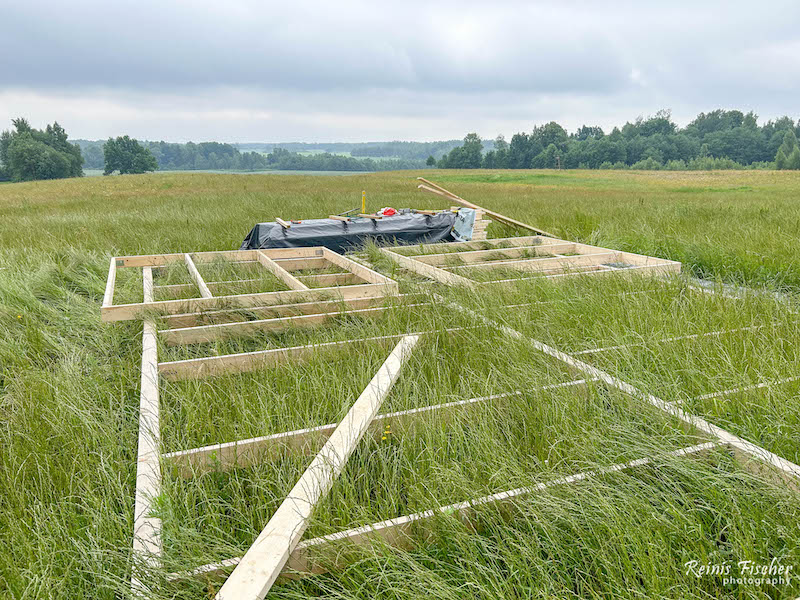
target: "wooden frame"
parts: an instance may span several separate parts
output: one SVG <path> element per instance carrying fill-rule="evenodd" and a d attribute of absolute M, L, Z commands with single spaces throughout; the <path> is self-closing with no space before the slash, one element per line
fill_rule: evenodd
<path fill-rule="evenodd" d="M 475 270 L 486 271 L 502 269 L 528 273 L 538 273 L 541 278 L 619 273 L 638 274 L 663 274 L 680 272 L 681 263 L 673 261 L 540 236 L 528 236 L 517 238 L 505 238 L 475 242 L 424 245 L 415 247 L 423 252 L 415 255 L 401 254 L 397 248 L 380 248 L 381 252 L 402 267 L 417 274 L 448 285 L 458 285 L 474 289 L 481 285 L 513 283 L 520 279 L 509 279 L 482 281 L 471 280 L 468 275 Z M 452 261 L 463 261 L 464 264 L 448 265 Z M 436 254 L 439 249 L 453 251 Z M 528 253 L 534 253 L 534 257 L 524 258 Z M 507 260 L 491 260 L 504 256 Z M 549 256 L 537 256 L 545 253 Z"/>
<path fill-rule="evenodd" d="M 141 317 L 145 308 L 152 314 L 168 315 L 234 308 L 262 307 L 272 305 L 318 301 L 340 298 L 346 300 L 394 295 L 398 293 L 397 283 L 390 279 L 324 247 L 258 250 L 228 251 L 113 257 L 111 262 L 101 314 L 102 321 L 130 320 Z M 164 267 L 180 262 L 184 263 L 201 294 L 199 298 L 178 299 L 115 305 L 113 302 L 117 268 L 144 267 Z M 214 297 L 209 286 L 203 279 L 196 265 L 215 261 L 224 260 L 237 263 L 258 262 L 287 286 L 290 290 L 220 296 Z M 311 288 L 288 271 L 294 268 L 322 268 L 328 265 L 345 270 L 345 276 L 336 276 L 323 279 L 336 284 L 330 287 Z M 186 284 L 179 284 L 181 292 L 187 290 Z M 363 282 L 350 285 L 337 285 L 354 281 Z"/>

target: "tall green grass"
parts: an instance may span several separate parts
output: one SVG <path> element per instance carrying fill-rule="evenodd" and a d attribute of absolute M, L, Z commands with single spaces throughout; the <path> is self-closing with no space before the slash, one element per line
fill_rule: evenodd
<path fill-rule="evenodd" d="M 0 598 L 127 598 L 137 435 L 141 323 L 101 324 L 99 317 L 109 255 L 235 248 L 252 223 L 277 216 L 307 218 L 354 208 L 364 188 L 375 205 L 439 207 L 438 199 L 407 192 L 413 183 L 406 173 L 327 178 L 162 174 L 150 176 L 7 185 L 0 189 L 0 416 Z M 477 510 L 476 533 L 444 514 L 436 519 L 431 536 L 406 553 L 379 546 L 353 550 L 353 564 L 341 571 L 275 587 L 273 597 L 386 598 L 797 597 L 800 586 L 724 585 L 721 578 L 687 575 L 684 562 L 780 561 L 800 568 L 797 493 L 746 470 L 723 450 L 696 457 L 658 460 L 658 464 L 547 490 L 521 499 L 512 513 L 490 506 Z M 518 389 L 523 395 L 482 405 L 467 416 L 445 424 L 429 416 L 411 436 L 390 431 L 385 440 L 364 440 L 314 517 L 306 536 L 314 536 L 703 442 L 657 410 L 598 386 L 535 392 L 542 385 L 568 381 L 577 375 L 523 343 L 484 327 L 445 334 L 444 329 L 479 325 L 436 301 L 426 308 L 400 306 L 374 322 L 345 318 L 328 326 L 181 348 L 158 346 L 161 360 L 426 330 L 435 332 L 421 341 L 381 410 L 385 413 Z M 716 423 L 795 462 L 800 461 L 798 384 L 763 389 L 710 400 L 692 400 L 701 394 L 798 374 L 798 317 L 766 296 L 734 300 L 692 292 L 683 281 L 579 277 L 561 282 L 531 280 L 474 294 L 433 286 L 437 292 L 567 352 L 632 344 L 627 348 L 582 355 L 583 359 Z M 565 173 L 512 181 L 493 181 L 481 173 L 442 173 L 439 179 L 458 194 L 567 237 L 680 259 L 694 243 L 705 250 L 686 267 L 727 279 L 791 287 L 797 270 L 788 236 L 798 212 L 790 198 L 799 181 L 783 174 L 641 174 Z M 387 355 L 388 347 L 369 342 L 306 364 L 161 386 L 163 448 L 166 452 L 338 421 Z M 209 598 L 219 586 L 216 579 L 165 583 L 164 574 L 243 553 L 302 471 L 309 458 L 287 455 L 252 468 L 213 472 L 187 480 L 167 467 L 156 511 L 164 520 L 165 566 L 151 575 L 156 598 Z M 116 301 L 140 301 L 142 283 L 137 270 L 121 269 Z M 402 289 L 425 294 L 432 290 L 370 252 L 375 267 L 401 280 Z M 757 326 L 752 330 L 670 343 L 662 338 Z M 201 268 L 209 279 L 247 275 L 210 264 Z M 191 283 L 177 268 L 157 275 L 158 284 Z M 762 203 L 779 216 L 739 223 Z M 756 254 L 769 255 L 766 265 L 755 270 Z M 684 187 L 725 188 L 698 192 L 676 191 Z M 636 208 L 637 194 L 653 205 Z"/>

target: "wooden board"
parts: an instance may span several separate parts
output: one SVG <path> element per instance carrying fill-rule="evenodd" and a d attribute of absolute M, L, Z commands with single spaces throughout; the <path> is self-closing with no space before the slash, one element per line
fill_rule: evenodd
<path fill-rule="evenodd" d="M 188 253 L 184 255 L 185 263 L 189 271 L 190 275 L 195 282 L 200 291 L 202 298 L 211 298 L 213 296 L 205 282 L 196 267 L 190 255 Z"/>
<path fill-rule="evenodd" d="M 399 376 L 400 370 L 419 340 L 418 336 L 405 336 L 400 341 L 298 481 L 215 597 L 219 600 L 261 600 L 270 589 L 302 537 L 317 503 L 326 496 Z"/>
<path fill-rule="evenodd" d="M 283 456 L 288 451 L 306 453 L 314 452 L 332 433 L 338 424 L 333 423 L 320 426 L 225 443 L 215 444 L 193 449 L 168 453 L 161 456 L 164 461 L 177 469 L 180 475 L 187 478 L 205 473 L 247 467 Z M 402 411 L 377 415 L 369 428 L 369 434 L 379 438 L 386 426 L 390 426 L 394 436 L 411 434 L 417 424 L 435 419 L 437 423 L 444 425 L 459 417 L 467 416 L 476 408 L 512 397 L 524 395 L 520 390 L 499 394 L 456 401 Z M 547 385 L 524 392 L 528 394 L 585 386 L 588 382 L 583 379 L 563 383 Z"/>
<path fill-rule="evenodd" d="M 162 524 L 160 518 L 151 515 L 154 501 L 161 492 L 159 392 L 156 328 L 154 322 L 148 319 L 143 323 L 140 392 L 139 421 L 134 508 L 133 553 L 134 558 L 131 583 L 133 592 L 137 595 L 146 595 L 147 587 L 144 581 L 148 569 L 157 567 L 162 550 L 161 534 Z M 153 301 L 152 269 L 146 266 L 143 270 L 143 293 L 145 304 Z"/>
<path fill-rule="evenodd" d="M 102 306 L 109 306 L 113 304 L 113 300 L 115 288 L 116 270 L 117 269 L 115 257 L 111 257 L 110 262 L 106 285 Z"/>
<path fill-rule="evenodd" d="M 465 286 L 470 288 L 474 286 L 475 282 L 471 280 L 427 264 L 418 261 L 412 258 L 401 255 L 391 251 L 386 248 L 379 248 L 380 251 L 403 268 L 428 278 L 438 281 L 447 285 Z"/>
<path fill-rule="evenodd" d="M 376 284 L 394 284 L 395 282 L 389 278 L 369 268 L 331 250 L 327 248 L 322 249 L 324 258 L 333 264 L 354 274 L 369 283 Z"/>
<path fill-rule="evenodd" d="M 497 257 L 518 258 L 529 253 L 539 254 L 567 253 L 574 252 L 576 244 L 569 242 L 541 245 L 525 245 L 506 248 L 500 248 L 436 254 L 427 254 L 410 257 L 422 262 L 435 266 L 445 265 L 454 260 L 459 260 L 465 263 L 480 263 Z"/>

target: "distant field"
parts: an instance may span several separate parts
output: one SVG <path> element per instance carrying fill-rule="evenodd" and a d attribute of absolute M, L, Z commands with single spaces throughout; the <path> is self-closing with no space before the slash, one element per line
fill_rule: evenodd
<path fill-rule="evenodd" d="M 400 411 L 517 390 L 521 393 L 451 420 L 429 418 L 410 434 L 390 427 L 381 438 L 363 440 L 309 525 L 309 538 L 656 454 L 656 464 L 541 490 L 520 499 L 513 514 L 490 505 L 475 510 L 475 531 L 446 511 L 434 520 L 429 537 L 411 531 L 414 547 L 403 552 L 377 545 L 353 552 L 349 566 L 329 574 L 276 586 L 268 597 L 407 600 L 481 598 L 797 598 L 800 579 L 785 585 L 726 584 L 719 576 L 696 577 L 685 569 L 688 560 L 714 564 L 744 560 L 800 566 L 800 501 L 794 489 L 742 466 L 723 448 L 695 458 L 665 458 L 665 452 L 707 441 L 658 409 L 601 386 L 536 392 L 541 385 L 568 382 L 577 375 L 524 342 L 512 339 L 437 300 L 421 308 L 404 300 L 376 321 L 342 315 L 329 325 L 177 347 L 158 344 L 159 359 L 169 360 L 418 331 L 438 331 L 421 341 L 381 411 Z M 415 171 L 326 177 L 278 174 L 157 173 L 2 185 L 0 194 L 0 598 L 128 598 L 138 426 L 142 322 L 99 322 L 109 256 L 117 255 L 236 249 L 254 222 L 283 218 L 316 218 L 358 207 L 365 189 L 369 211 L 383 207 L 446 208 L 450 202 L 416 189 Z M 691 291 L 682 277 L 665 280 L 583 277 L 555 281 L 536 279 L 480 294 L 421 284 L 370 248 L 366 254 L 372 265 L 427 301 L 431 290 L 582 359 L 794 462 L 800 462 L 800 382 L 717 396 L 709 394 L 798 376 L 800 332 L 796 313 L 767 295 L 733 299 Z M 800 172 L 443 171 L 420 173 L 467 199 L 574 240 L 680 260 L 686 273 L 792 292 L 800 292 Z M 195 381 L 161 382 L 162 449 L 171 451 L 339 421 L 388 353 L 384 347 L 365 341 L 360 346 L 298 364 Z M 212 599 L 220 584 L 214 577 L 167 583 L 165 574 L 242 554 L 309 463 L 306 457 L 289 452 L 253 467 L 205 473 L 188 481 L 166 466 L 154 514 L 163 520 L 164 563 L 147 578 L 156 600 Z M 117 301 L 138 301 L 143 291 L 139 269 L 119 269 Z M 186 271 L 158 273 L 156 284 L 192 284 Z M 489 237 L 519 233 L 493 223 Z M 220 265 L 201 265 L 205 277 L 219 277 Z"/>

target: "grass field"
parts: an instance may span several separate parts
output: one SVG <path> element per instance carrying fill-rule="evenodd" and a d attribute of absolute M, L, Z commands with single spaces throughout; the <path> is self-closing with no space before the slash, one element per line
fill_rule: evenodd
<path fill-rule="evenodd" d="M 662 457 L 665 452 L 706 441 L 657 409 L 599 386 L 535 391 L 577 376 L 525 343 L 488 327 L 445 334 L 444 328 L 476 326 L 472 318 L 437 303 L 423 310 L 401 306 L 379 321 L 346 318 L 330 326 L 180 348 L 159 345 L 160 360 L 423 330 L 438 332 L 422 339 L 381 411 L 390 412 L 515 390 L 524 392 L 446 423 L 430 418 L 408 434 L 394 433 L 362 442 L 331 492 L 315 513 L 308 538 L 646 456 L 661 455 L 656 464 L 553 488 L 520 499 L 513 514 L 490 505 L 476 511 L 476 533 L 446 514 L 435 519 L 429 537 L 407 553 L 380 546 L 354 551 L 351 565 L 334 573 L 274 587 L 270 598 L 797 598 L 800 584 L 725 583 L 721 576 L 688 573 L 686 561 L 737 566 L 739 560 L 769 563 L 773 558 L 800 571 L 800 498 L 794 490 L 744 468 L 723 450 L 681 459 Z M 235 249 L 254 222 L 275 218 L 312 218 L 353 209 L 366 189 L 370 210 L 381 206 L 439 208 L 446 204 L 415 189 L 414 172 L 333 177 L 170 173 L 2 185 L 0 198 L 0 598 L 117 598 L 129 596 L 142 326 L 138 321 L 102 325 L 99 315 L 110 255 Z M 436 287 L 445 296 L 597 366 L 796 463 L 800 461 L 800 381 L 708 399 L 710 393 L 799 375 L 800 330 L 790 306 L 756 294 L 740 300 L 692 292 L 682 277 L 667 281 L 588 278 L 555 283 L 537 279 L 479 295 Z M 694 173 L 623 172 L 429 171 L 425 175 L 467 199 L 570 239 L 678 260 L 689 274 L 795 294 L 800 291 L 800 173 L 762 171 Z M 161 383 L 163 451 L 172 451 L 339 421 L 388 354 L 384 346 L 367 344 L 301 365 L 195 381 Z M 164 524 L 164 565 L 151 574 L 154 598 L 213 598 L 219 579 L 166 582 L 164 574 L 243 554 L 302 472 L 309 457 L 289 454 L 257 466 L 185 479 L 167 467 L 156 509 Z M 370 250 L 374 266 L 400 281 L 404 291 L 428 293 L 424 287 Z M 142 293 L 138 270 L 122 269 L 118 279 L 120 297 Z M 728 333 L 666 342 L 668 338 L 716 331 Z M 169 272 L 160 283 L 188 283 Z M 492 224 L 490 237 L 514 233 Z"/>

